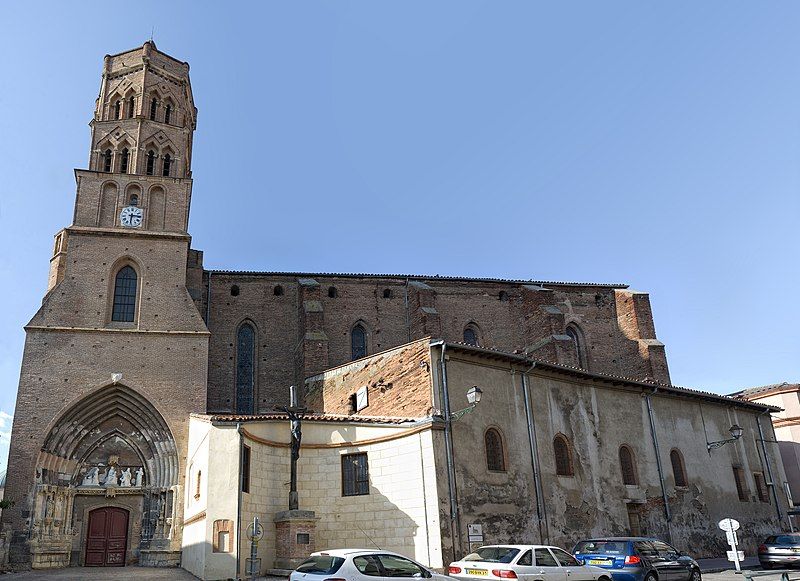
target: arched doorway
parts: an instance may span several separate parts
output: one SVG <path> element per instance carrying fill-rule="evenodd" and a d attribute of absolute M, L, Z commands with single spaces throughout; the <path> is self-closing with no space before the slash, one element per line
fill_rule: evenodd
<path fill-rule="evenodd" d="M 124 566 L 127 547 L 129 514 L 127 510 L 115 507 L 104 507 L 93 510 L 89 513 L 89 520 L 87 529 L 85 566 Z"/>

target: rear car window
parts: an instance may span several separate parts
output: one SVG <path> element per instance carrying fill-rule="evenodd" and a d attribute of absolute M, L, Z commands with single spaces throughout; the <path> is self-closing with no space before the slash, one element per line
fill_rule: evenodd
<path fill-rule="evenodd" d="M 554 547 L 551 550 L 562 566 L 579 566 L 580 564 L 574 557 L 565 551 L 559 548 Z"/>
<path fill-rule="evenodd" d="M 425 576 L 421 568 L 410 560 L 398 556 L 390 555 L 380 555 L 379 558 L 388 577 L 423 577 Z"/>
<path fill-rule="evenodd" d="M 370 555 L 365 556 L 358 556 L 353 559 L 353 563 L 360 573 L 369 576 L 382 576 L 381 569 L 377 557 Z"/>
<path fill-rule="evenodd" d="M 779 535 L 775 536 L 771 536 L 767 539 L 766 543 L 770 544 L 774 544 L 793 545 L 800 544 L 800 536 L 796 535 Z"/>
<path fill-rule="evenodd" d="M 538 548 L 534 550 L 536 563 L 537 566 L 546 567 L 558 567 L 559 565 L 548 549 L 544 548 Z"/>
<path fill-rule="evenodd" d="M 626 555 L 628 552 L 628 541 L 597 540 L 579 542 L 574 549 L 574 554 L 592 554 L 615 555 Z"/>
<path fill-rule="evenodd" d="M 466 556 L 463 560 L 466 561 L 480 561 L 502 563 L 510 563 L 520 551 L 517 549 L 510 547 L 481 547 L 474 552 Z"/>
<path fill-rule="evenodd" d="M 344 562 L 344 558 L 332 556 L 312 556 L 301 564 L 296 570 L 297 572 L 324 575 L 328 575 L 337 572 Z"/>

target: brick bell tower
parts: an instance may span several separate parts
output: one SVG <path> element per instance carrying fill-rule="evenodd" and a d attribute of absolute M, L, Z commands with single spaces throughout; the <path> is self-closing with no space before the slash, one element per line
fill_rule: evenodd
<path fill-rule="evenodd" d="M 56 234 L 47 291 L 40 309 L 28 324 L 12 434 L 5 496 L 16 504 L 2 513 L 2 534 L 10 544 L 10 564 L 16 569 L 130 563 L 176 566 L 179 562 L 189 413 L 205 411 L 209 333 L 187 289 L 187 260 L 197 261 L 187 232 L 192 185 L 191 174 L 192 136 L 197 123 L 187 65 L 159 51 L 151 40 L 138 48 L 105 58 L 101 87 L 92 121 L 89 168 L 75 170 L 77 191 L 72 225 Z M 117 530 L 99 535 L 101 519 L 114 517 Z"/>

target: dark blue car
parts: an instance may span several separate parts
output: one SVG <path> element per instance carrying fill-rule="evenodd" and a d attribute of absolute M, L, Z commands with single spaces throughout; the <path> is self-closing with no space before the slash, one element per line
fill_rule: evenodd
<path fill-rule="evenodd" d="M 614 581 L 701 581 L 701 573 L 698 563 L 690 557 L 680 552 L 673 547 L 657 539 L 641 537 L 611 537 L 605 538 L 585 540 L 578 543 L 573 550 L 574 557 L 586 564 L 608 569 Z"/>

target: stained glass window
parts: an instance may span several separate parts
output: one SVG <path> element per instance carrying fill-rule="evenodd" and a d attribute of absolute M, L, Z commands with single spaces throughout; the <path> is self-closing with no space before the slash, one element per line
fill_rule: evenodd
<path fill-rule="evenodd" d="M 114 298 L 112 313 L 112 321 L 121 322 L 134 322 L 135 310 L 137 286 L 137 275 L 134 269 L 129 266 L 125 266 L 117 273 L 115 281 Z"/>
<path fill-rule="evenodd" d="M 255 335 L 254 328 L 249 324 L 245 323 L 239 328 L 237 340 L 236 392 L 236 412 L 240 414 L 253 414 L 254 386 L 254 361 Z"/>
<path fill-rule="evenodd" d="M 352 361 L 367 356 L 367 349 L 366 332 L 364 328 L 360 323 L 353 328 L 351 335 Z"/>

